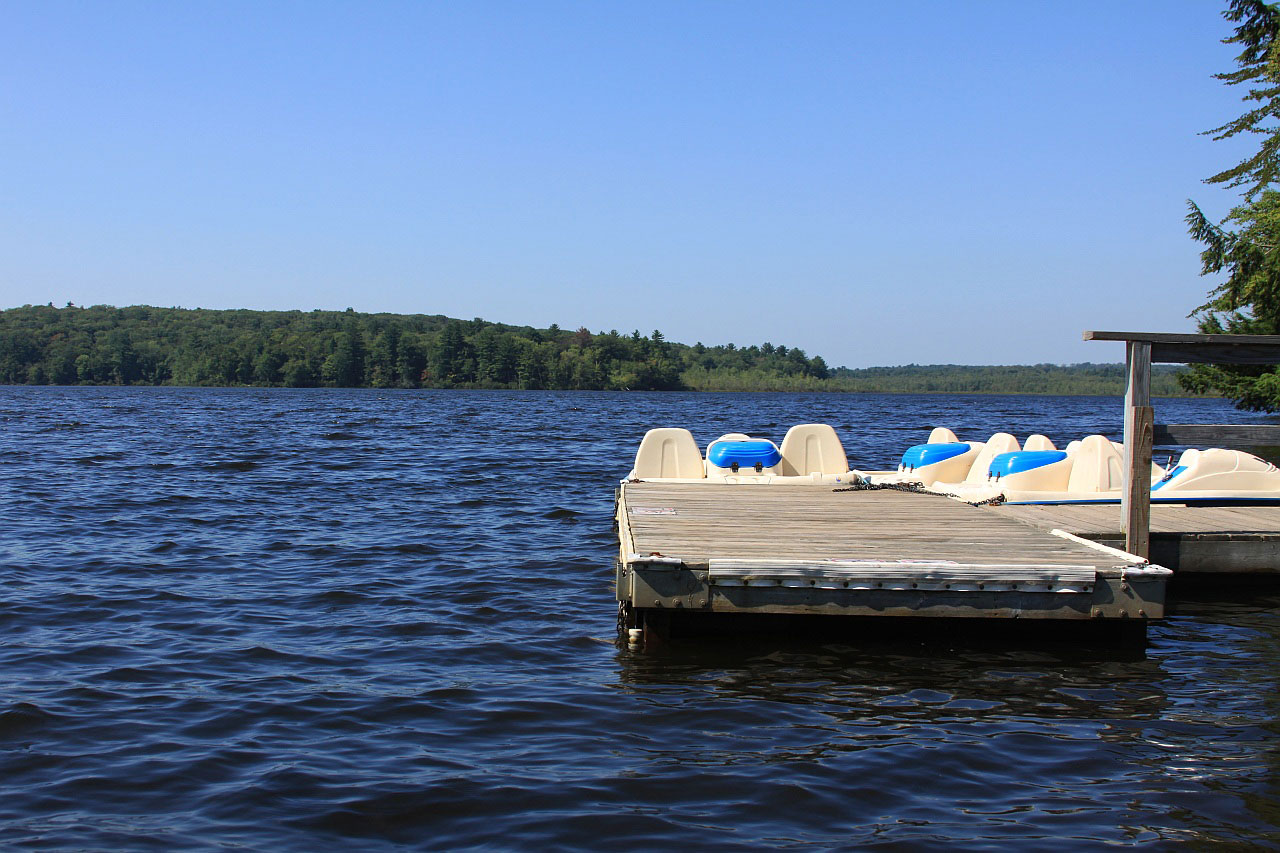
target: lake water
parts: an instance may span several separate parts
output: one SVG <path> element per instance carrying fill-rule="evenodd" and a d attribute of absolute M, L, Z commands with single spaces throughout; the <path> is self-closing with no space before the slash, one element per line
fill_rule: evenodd
<path fill-rule="evenodd" d="M 836 426 L 856 467 L 886 467 L 937 424 L 980 439 L 999 429 L 1045 432 L 1060 443 L 1099 430 L 1119 437 L 1118 398 L 98 388 L 0 388 L 0 846 L 112 849 L 462 849 L 740 849 L 942 845 L 1022 849 L 1216 842 L 1280 846 L 1280 595 L 1270 588 L 1203 592 L 1181 599 L 1144 649 L 968 644 L 964 638 L 884 642 L 778 639 L 681 641 L 659 650 L 629 650 L 615 635 L 613 493 L 647 427 L 689 426 L 701 443 L 731 430 L 779 439 L 790 424 L 823 420 Z M 1249 421 L 1221 401 L 1157 400 L 1158 421 Z"/>

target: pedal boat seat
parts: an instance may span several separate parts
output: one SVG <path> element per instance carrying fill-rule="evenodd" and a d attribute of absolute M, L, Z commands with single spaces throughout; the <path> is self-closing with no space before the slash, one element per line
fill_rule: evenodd
<path fill-rule="evenodd" d="M 802 424 L 791 427 L 784 437 L 780 450 L 780 473 L 784 476 L 807 476 L 813 474 L 845 474 L 849 469 L 846 453 L 834 429 L 829 424 Z"/>
<path fill-rule="evenodd" d="M 705 479 L 706 474 L 701 453 L 690 431 L 683 428 L 656 428 L 648 431 L 642 439 L 629 479 Z"/>

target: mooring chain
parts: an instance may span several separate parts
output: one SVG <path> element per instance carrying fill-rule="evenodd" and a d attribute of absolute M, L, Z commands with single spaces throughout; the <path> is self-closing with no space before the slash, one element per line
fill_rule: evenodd
<path fill-rule="evenodd" d="M 833 489 L 834 492 L 870 491 L 875 490 L 891 490 L 918 493 L 927 493 L 922 484 L 918 482 L 893 483 L 875 484 L 864 481 L 853 483 L 847 487 Z"/>
<path fill-rule="evenodd" d="M 890 490 L 921 494 L 932 494 L 956 499 L 973 506 L 997 506 L 1005 502 L 1005 497 L 1002 493 L 980 501 L 969 501 L 956 494 L 929 490 L 920 482 L 891 483 L 875 484 L 868 482 L 858 482 L 846 487 L 833 489 L 834 492 L 850 492 L 863 491 Z"/>

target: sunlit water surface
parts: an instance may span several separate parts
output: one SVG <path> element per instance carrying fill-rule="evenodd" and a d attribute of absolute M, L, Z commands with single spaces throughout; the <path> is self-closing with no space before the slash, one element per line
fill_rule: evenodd
<path fill-rule="evenodd" d="M 0 388 L 0 569 L 0 845 L 99 849 L 552 848 L 607 849 L 1013 845 L 1013 849 L 1202 841 L 1280 845 L 1277 781 L 1280 655 L 1274 591 L 1210 591 L 1181 602 L 1144 649 L 968 644 L 963 640 L 689 640 L 641 652 L 617 643 L 612 585 L 612 491 L 649 426 L 689 426 L 701 443 L 731 430 L 779 439 L 791 423 L 825 421 L 838 428 L 855 466 L 881 468 L 939 423 L 978 439 L 998 429 L 1045 432 L 1058 441 L 1120 428 L 1117 398 L 432 392 L 230 389 Z M 1174 423 L 1241 420 L 1223 402 L 1157 400 L 1157 418 Z"/>

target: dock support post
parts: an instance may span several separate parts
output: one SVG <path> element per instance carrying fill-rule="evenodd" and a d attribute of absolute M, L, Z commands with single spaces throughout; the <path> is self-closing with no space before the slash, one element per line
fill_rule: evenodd
<path fill-rule="evenodd" d="M 1126 341 L 1126 383 L 1124 425 L 1124 476 L 1122 494 L 1122 528 L 1125 538 L 1125 551 L 1149 559 L 1150 487 L 1154 418 L 1150 400 L 1151 343 L 1146 341 Z"/>

